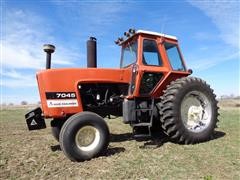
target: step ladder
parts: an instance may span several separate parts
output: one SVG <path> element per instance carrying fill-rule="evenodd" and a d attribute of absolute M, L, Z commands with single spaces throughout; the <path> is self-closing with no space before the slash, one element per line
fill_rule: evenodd
<path fill-rule="evenodd" d="M 136 138 L 148 138 L 152 136 L 151 132 L 151 128 L 153 124 L 153 117 L 154 103 L 154 99 L 151 99 L 151 103 L 150 108 L 139 108 L 135 107 L 136 118 L 137 116 L 137 112 L 142 111 L 146 111 L 150 112 L 150 120 L 149 122 L 145 122 L 133 123 L 131 124 L 133 131 L 133 136 Z M 140 133 L 135 131 L 140 129 L 142 128 L 143 132 L 145 128 L 146 131 L 147 129 L 147 133 L 144 132 Z"/>

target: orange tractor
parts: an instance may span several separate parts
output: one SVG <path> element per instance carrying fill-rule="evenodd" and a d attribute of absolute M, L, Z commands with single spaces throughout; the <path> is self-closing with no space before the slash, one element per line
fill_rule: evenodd
<path fill-rule="evenodd" d="M 80 161 L 90 159 L 103 153 L 108 148 L 110 133 L 104 118 L 111 115 L 123 117 L 123 122 L 132 126 L 134 137 L 141 137 L 150 136 L 157 131 L 163 131 L 169 138 L 178 143 L 191 144 L 206 141 L 210 138 L 216 126 L 218 113 L 217 101 L 210 86 L 204 81 L 198 78 L 189 76 L 192 72 L 186 68 L 176 37 L 159 33 L 147 31 L 130 29 L 129 31 L 124 33 L 125 38 L 119 38 L 115 43 L 122 47 L 120 68 L 116 69 L 96 68 L 97 61 L 96 38 L 92 37 L 87 41 L 87 68 L 71 68 L 51 69 L 51 54 L 56 48 L 52 45 L 44 45 L 44 50 L 47 54 L 46 69 L 37 73 L 37 79 L 41 102 L 41 108 L 37 108 L 29 112 L 25 116 L 29 130 L 40 129 L 47 127 L 43 118 L 52 118 L 51 124 L 53 136 L 59 141 L 62 150 L 67 157 L 73 161 Z"/>

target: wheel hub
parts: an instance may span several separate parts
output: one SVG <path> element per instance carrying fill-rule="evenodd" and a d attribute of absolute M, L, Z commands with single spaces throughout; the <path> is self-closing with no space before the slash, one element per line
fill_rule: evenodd
<path fill-rule="evenodd" d="M 183 98 L 183 100 L 181 106 L 181 117 L 184 123 L 184 124 L 190 131 L 197 132 L 203 131 L 205 129 L 209 126 L 211 119 L 211 111 L 212 111 L 210 103 L 206 96 L 202 93 L 198 91 L 193 91 L 189 93 Z"/>
<path fill-rule="evenodd" d="M 83 151 L 90 151 L 97 147 L 100 141 L 100 134 L 98 129 L 92 126 L 85 126 L 81 128 L 80 128 L 77 133 L 75 137 L 75 141 L 78 148 Z"/>
<path fill-rule="evenodd" d="M 191 121 L 196 122 L 200 120 L 201 120 L 202 114 L 203 114 L 203 110 L 201 106 L 190 106 L 189 110 L 188 111 L 188 120 Z"/>

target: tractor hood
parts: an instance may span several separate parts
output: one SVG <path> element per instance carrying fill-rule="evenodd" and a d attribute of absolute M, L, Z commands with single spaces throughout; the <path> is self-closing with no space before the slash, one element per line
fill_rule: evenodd
<path fill-rule="evenodd" d="M 50 90 L 65 90 L 68 85 L 72 88 L 75 87 L 72 85 L 75 85 L 79 83 L 96 83 L 101 82 L 124 83 L 128 83 L 130 80 L 130 73 L 131 75 L 130 69 L 117 69 L 95 68 L 65 68 L 63 69 L 54 69 L 44 70 L 37 73 L 37 78 L 38 82 L 45 83 L 43 84 L 47 91 L 48 87 L 49 89 Z"/>
<path fill-rule="evenodd" d="M 58 108 L 52 111 L 51 108 L 48 108 L 47 101 L 47 93 L 68 93 L 72 92 L 76 94 L 76 97 L 79 103 L 80 101 L 80 97 L 78 89 L 80 84 L 87 83 L 129 83 L 131 76 L 131 68 L 125 69 L 117 69 L 95 68 L 65 68 L 63 69 L 53 69 L 43 70 L 37 73 L 37 79 L 40 96 L 43 110 L 45 117 L 54 117 L 54 113 L 55 114 L 60 114 L 61 108 Z M 69 108 L 69 110 L 74 112 L 82 110 L 82 105 L 77 105 L 79 106 Z"/>

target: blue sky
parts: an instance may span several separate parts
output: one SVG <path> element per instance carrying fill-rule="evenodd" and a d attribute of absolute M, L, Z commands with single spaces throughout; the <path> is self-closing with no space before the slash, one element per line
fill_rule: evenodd
<path fill-rule="evenodd" d="M 71 67 L 86 67 L 86 41 L 89 36 L 95 36 L 98 41 L 98 67 L 119 67 L 120 52 L 120 48 L 113 43 L 117 37 L 122 36 L 123 32 L 131 28 L 155 31 L 177 36 L 179 40 L 181 50 L 188 67 L 194 70 L 193 76 L 197 76 L 207 81 L 215 91 L 218 96 L 231 94 L 240 95 L 239 89 L 240 51 L 239 26 L 240 26 L 239 17 L 239 1 L 122 1 L 39 1 L 35 1 L 25 0 L 19 1 L 10 0 L 1 2 L 1 79 L 0 83 L 1 87 L 1 103 L 11 103 L 19 104 L 22 100 L 26 100 L 31 103 L 35 103 L 39 101 L 38 91 L 35 76 L 36 71 L 45 68 L 45 54 L 42 50 L 42 44 L 49 43 L 56 45 L 56 51 L 53 56 L 52 63 L 52 68 Z"/>

